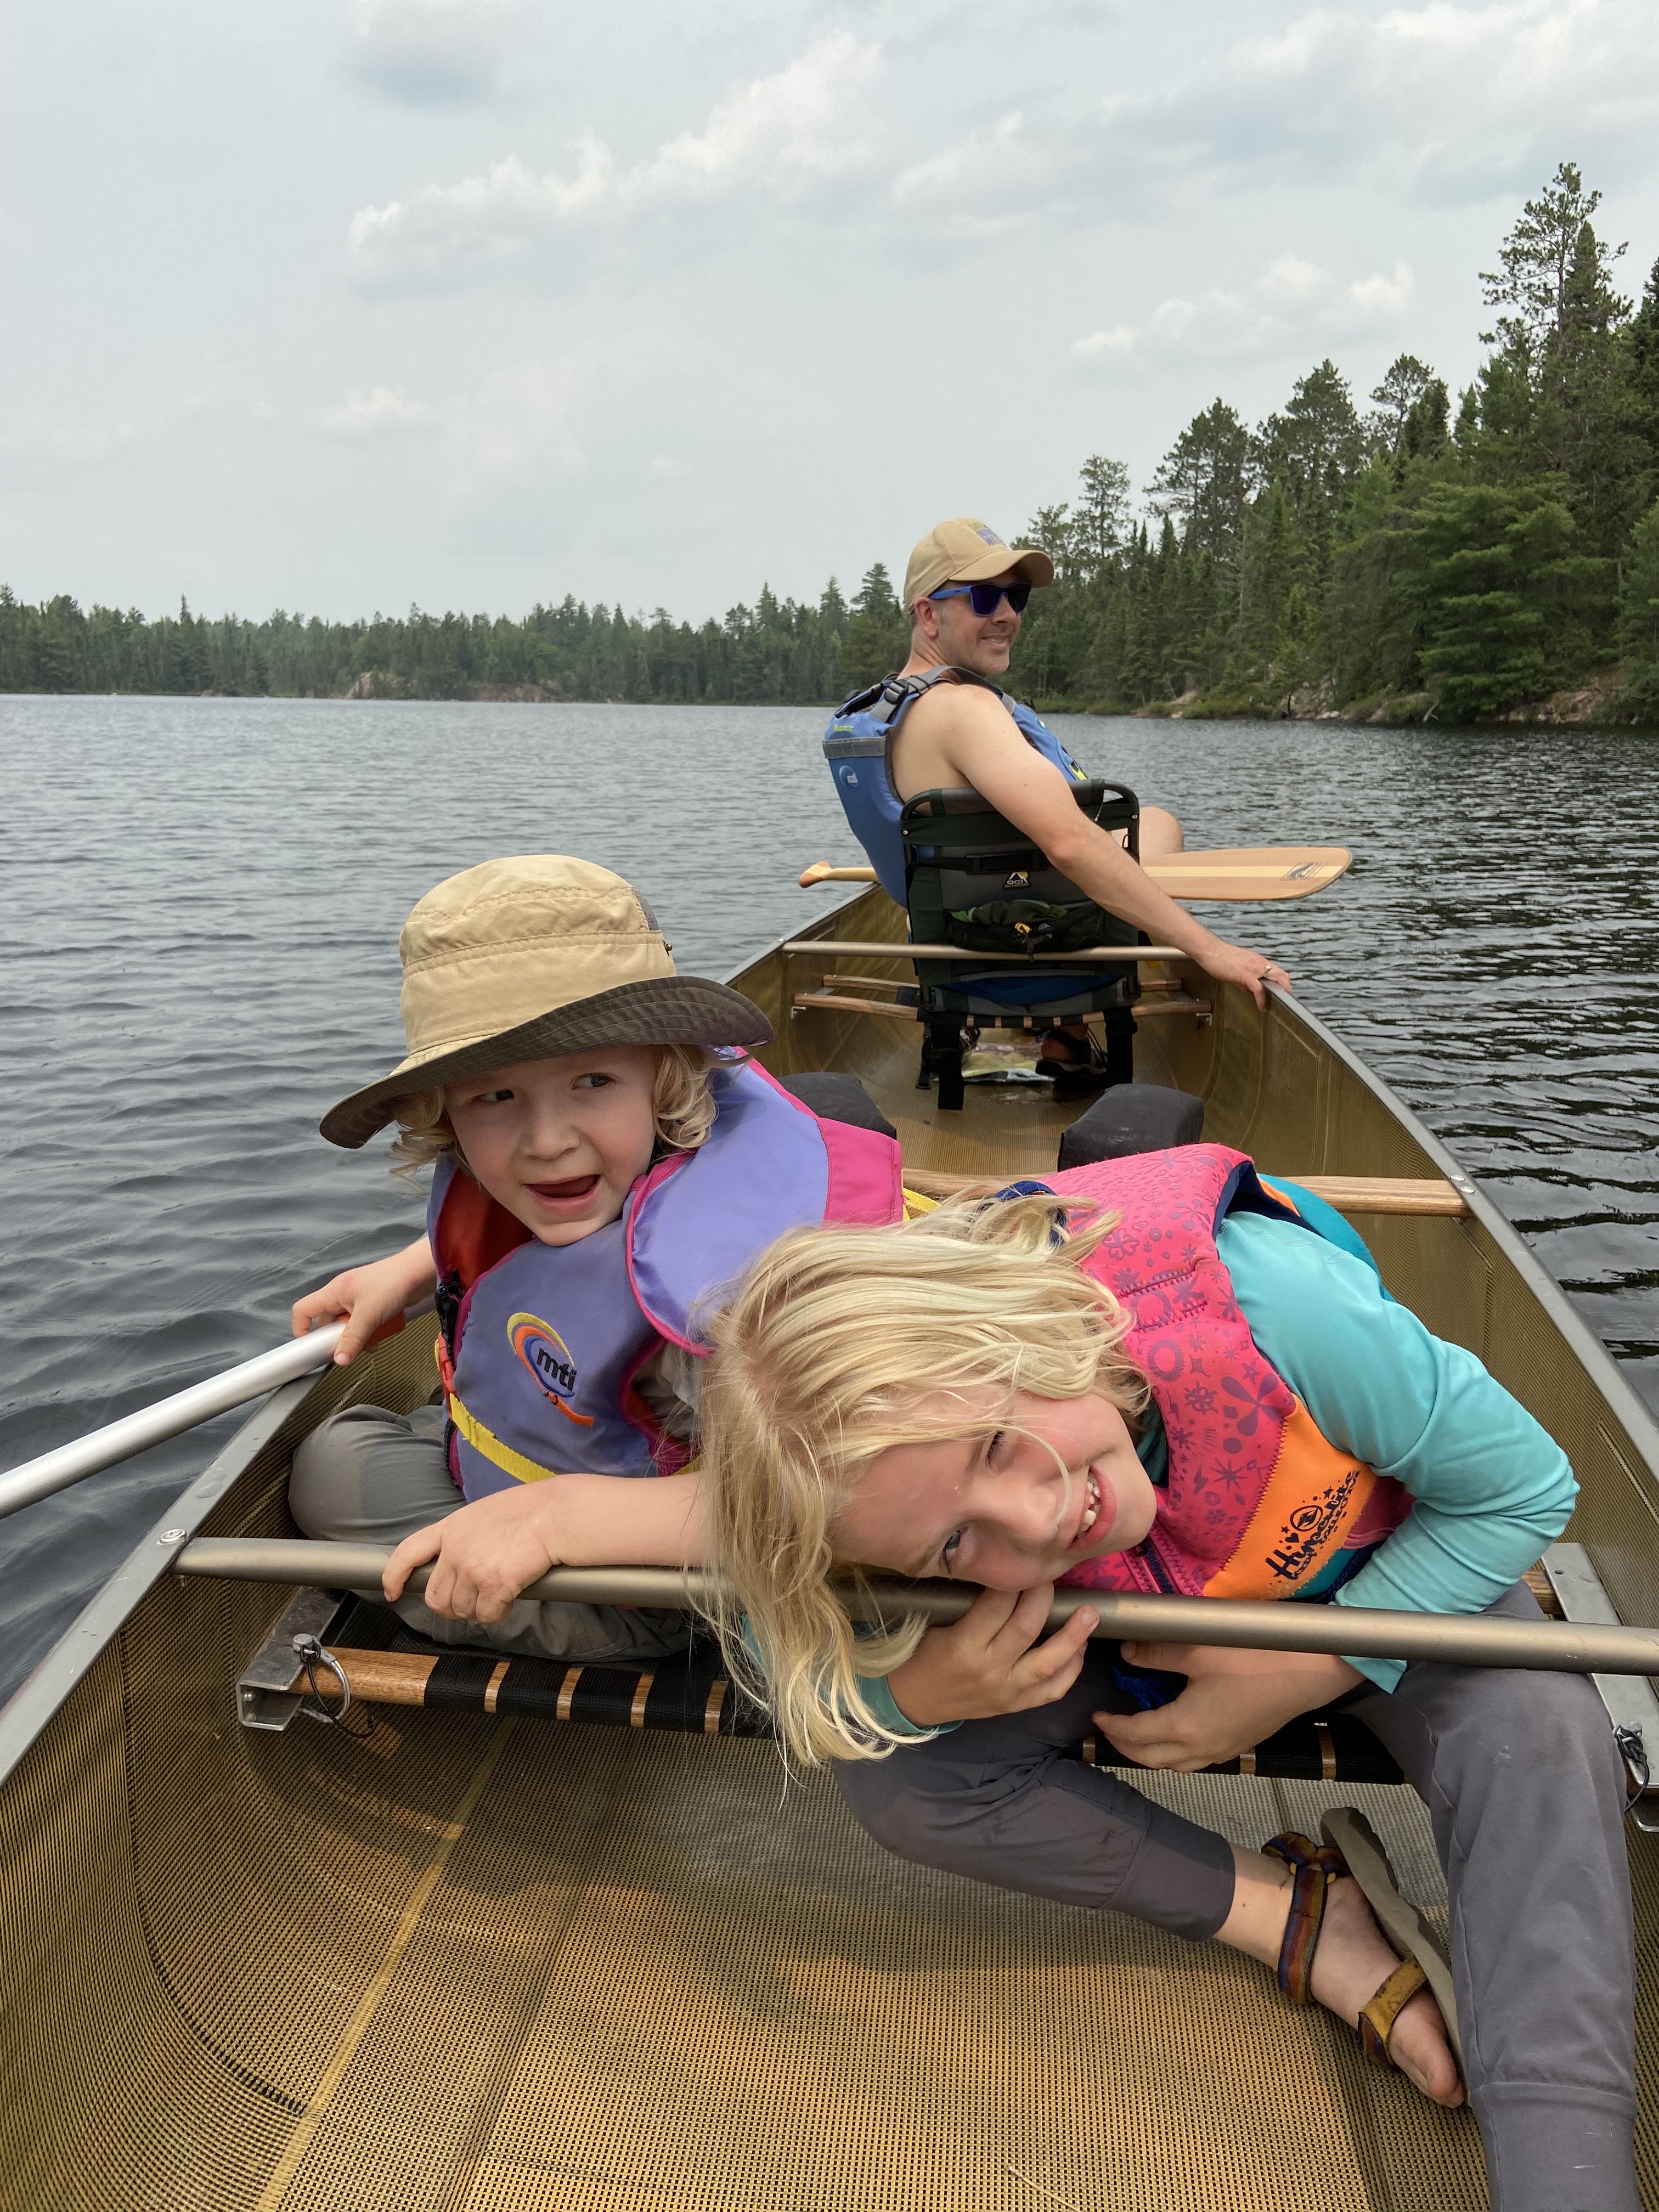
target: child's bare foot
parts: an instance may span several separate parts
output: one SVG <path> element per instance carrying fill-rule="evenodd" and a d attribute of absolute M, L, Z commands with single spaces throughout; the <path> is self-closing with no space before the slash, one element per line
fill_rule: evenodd
<path fill-rule="evenodd" d="M 1398 1965 L 1397 1956 L 1381 1932 L 1362 1891 L 1350 1876 L 1331 1882 L 1311 1972 L 1312 1993 L 1318 2002 L 1357 2028 L 1361 2007 L 1367 2003 Z M 1426 1989 L 1419 1991 L 1401 2010 L 1389 2041 L 1389 2054 L 1413 2084 L 1431 2100 L 1449 2108 L 1462 2105 L 1466 2098 L 1437 2004 Z"/>

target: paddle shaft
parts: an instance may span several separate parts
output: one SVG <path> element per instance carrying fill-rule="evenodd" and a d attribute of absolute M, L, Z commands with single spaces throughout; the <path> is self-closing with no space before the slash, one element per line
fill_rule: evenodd
<path fill-rule="evenodd" d="M 1539 1671 L 1659 1675 L 1659 1629 L 1492 1617 L 1428 1614 L 1334 1606 L 1126 1595 L 1061 1589 L 1048 1615 L 1051 1630 L 1084 1605 L 1098 1613 L 1095 1638 L 1424 1661 Z M 254 1539 L 198 1539 L 179 1552 L 173 1570 L 181 1575 L 337 1589 L 378 1589 L 389 1551 L 372 1546 Z M 564 1568 L 548 1574 L 520 1594 L 533 1601 L 693 1610 L 708 1601 L 716 1585 L 707 1572 L 656 1568 Z M 945 1583 L 875 1582 L 865 1599 L 846 1593 L 855 1618 L 898 1620 L 920 1614 L 937 1625 L 959 1619 L 979 1594 L 976 1589 Z M 410 1576 L 410 1590 L 424 1589 L 429 1568 Z"/>
<path fill-rule="evenodd" d="M 0 1474 L 0 1519 L 283 1385 L 328 1365 L 346 1324 L 343 1322 L 330 1324 L 244 1362 Z M 393 1334 L 414 1312 L 430 1309 L 416 1308 L 380 1333 Z"/>

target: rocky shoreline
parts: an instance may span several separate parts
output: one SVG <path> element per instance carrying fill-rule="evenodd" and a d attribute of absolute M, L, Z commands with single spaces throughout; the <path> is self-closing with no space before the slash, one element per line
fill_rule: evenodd
<path fill-rule="evenodd" d="M 1339 706 L 1329 682 L 1299 689 L 1280 698 L 1223 696 L 1195 688 L 1168 701 L 1152 702 L 1133 709 L 1095 708 L 1091 712 L 1129 712 L 1139 719 L 1286 720 L 1406 726 L 1432 726 L 1438 720 L 1437 696 L 1432 691 L 1376 695 Z M 1540 727 L 1653 727 L 1659 718 L 1651 708 L 1638 713 L 1626 702 L 1624 682 L 1612 676 L 1600 681 L 1560 689 L 1543 699 L 1521 704 L 1499 714 L 1477 717 L 1477 726 L 1520 725 Z"/>

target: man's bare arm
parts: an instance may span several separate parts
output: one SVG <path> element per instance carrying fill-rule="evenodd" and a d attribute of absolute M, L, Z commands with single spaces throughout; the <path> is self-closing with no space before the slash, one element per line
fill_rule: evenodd
<path fill-rule="evenodd" d="M 995 696 L 979 688 L 963 685 L 936 690 L 910 709 L 905 721 L 917 723 L 914 734 L 902 725 L 895 766 L 907 794 L 934 784 L 969 786 L 1018 826 L 1051 861 L 1107 910 L 1160 942 L 1179 946 L 1215 979 L 1238 983 L 1265 1009 L 1264 975 L 1271 964 L 1267 956 L 1221 940 L 1159 888 L 1115 838 L 1089 820 L 1078 807 L 1065 776 L 1030 747 Z"/>

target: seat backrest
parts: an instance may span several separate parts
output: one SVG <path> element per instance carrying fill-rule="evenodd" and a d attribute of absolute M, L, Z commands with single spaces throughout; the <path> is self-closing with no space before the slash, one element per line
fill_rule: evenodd
<path fill-rule="evenodd" d="M 919 793 L 904 805 L 900 823 L 913 941 L 958 945 L 965 950 L 1033 954 L 1136 943 L 1135 928 L 1107 912 L 1035 847 L 1029 836 L 971 789 L 939 789 Z M 1121 784 L 1093 781 L 1070 787 L 1079 807 L 1104 830 L 1127 830 L 1129 852 L 1138 853 L 1139 804 L 1134 793 Z"/>
<path fill-rule="evenodd" d="M 1018 971 L 1005 970 L 1003 985 L 991 998 L 963 984 L 967 970 L 941 963 L 917 963 L 925 1013 L 999 1017 L 1014 1006 L 1023 1017 L 1075 1019 L 1090 1012 L 1121 1015 L 1139 994 L 1135 969 L 1042 973 L 1042 953 L 1141 942 L 1134 927 L 1108 913 L 1033 845 L 1029 836 L 971 789 L 941 789 L 921 793 L 905 804 L 900 818 L 912 942 L 957 945 L 965 951 L 1024 953 L 1032 960 L 1036 980 L 1054 986 L 1039 993 L 1007 981 Z M 1094 781 L 1070 785 L 1079 808 L 1106 831 L 1127 831 L 1128 849 L 1138 857 L 1139 803 L 1134 793 L 1121 784 Z"/>

